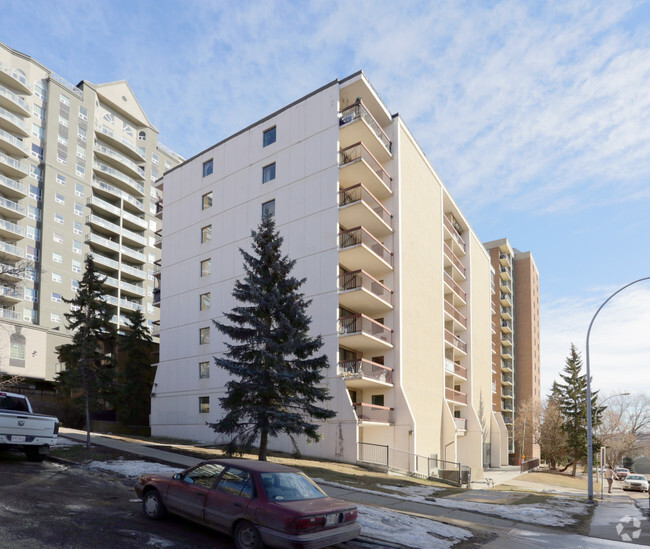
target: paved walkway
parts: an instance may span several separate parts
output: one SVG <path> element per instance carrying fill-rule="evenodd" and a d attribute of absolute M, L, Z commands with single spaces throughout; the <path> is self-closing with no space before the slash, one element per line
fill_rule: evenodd
<path fill-rule="evenodd" d="M 522 549 L 544 547 L 556 549 L 604 548 L 629 546 L 633 544 L 650 545 L 650 524 L 629 496 L 604 494 L 606 499 L 599 501 L 595 509 L 588 536 L 557 533 L 556 529 L 517 522 L 512 520 L 484 515 L 477 512 L 406 500 L 378 494 L 370 494 L 345 487 L 327 485 L 327 491 L 329 495 L 364 505 L 374 506 L 430 518 L 458 526 L 497 534 L 499 538 L 483 546 L 492 549 Z M 166 451 L 167 445 L 145 442 L 126 441 L 109 435 L 91 434 L 92 443 L 184 468 L 199 463 L 201 459 Z M 533 491 L 559 492 L 556 487 L 514 480 L 519 474 L 519 467 L 487 471 L 485 477 L 494 479 L 496 484 L 518 484 Z M 459 499 L 474 498 L 484 496 L 488 502 L 507 504 L 507 493 L 496 490 L 486 490 L 486 484 L 472 483 L 472 490 L 465 492 Z M 60 436 L 83 442 L 87 439 L 86 432 L 67 428 L 60 428 Z M 584 491 L 561 489 L 563 493 L 586 496 Z"/>

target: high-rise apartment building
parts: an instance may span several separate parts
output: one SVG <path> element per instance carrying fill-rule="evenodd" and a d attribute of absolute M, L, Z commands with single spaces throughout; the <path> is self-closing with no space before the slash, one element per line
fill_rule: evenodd
<path fill-rule="evenodd" d="M 330 364 L 325 374 L 332 400 L 324 404 L 337 412 L 337 417 L 321 425 L 322 440 L 314 445 L 298 440 L 300 451 L 308 455 L 351 461 L 368 458 L 372 449 L 391 450 L 395 459 L 409 461 L 413 454 L 470 465 L 474 479 L 487 467 L 507 463 L 506 425 L 492 409 L 491 325 L 491 258 L 399 115 L 391 115 L 362 72 L 329 84 L 231 136 L 166 173 L 159 185 L 164 188 L 161 288 L 160 354 L 151 413 L 152 434 L 215 441 L 216 434 L 205 424 L 221 417 L 219 405 L 227 378 L 211 358 L 225 351 L 224 339 L 211 322 L 237 304 L 231 294 L 235 280 L 244 275 L 239 248 L 250 249 L 250 234 L 265 213 L 273 213 L 284 242 L 284 252 L 297 261 L 294 276 L 307 278 L 302 289 L 311 302 L 312 332 L 322 336 Z M 271 439 L 271 448 L 292 451 L 289 439 Z"/>
<path fill-rule="evenodd" d="M 85 255 L 92 254 L 96 266 L 106 277 L 106 301 L 114 311 L 113 321 L 118 329 L 124 328 L 123 311 L 141 309 L 149 324 L 157 321 L 158 311 L 153 305 L 155 263 L 161 255 L 155 244 L 160 223 L 155 214 L 159 195 L 152 182 L 183 159 L 157 142 L 158 132 L 151 124 L 125 81 L 97 85 L 84 81 L 74 86 L 28 56 L 0 43 L 0 371 L 25 378 L 31 384 L 52 380 L 58 367 L 57 346 L 68 341 L 64 315 L 70 309 L 61 299 L 73 297 L 83 272 Z"/>
<path fill-rule="evenodd" d="M 485 243 L 485 247 L 489 251 L 494 272 L 493 313 L 493 362 L 495 391 L 493 401 L 494 410 L 500 412 L 508 432 L 507 444 L 510 464 L 518 464 L 521 458 L 531 459 L 540 457 L 540 449 L 534 438 L 532 424 L 526 433 L 524 408 L 536 407 L 538 411 L 541 404 L 540 352 L 539 274 L 531 253 L 513 249 L 506 238 Z M 515 421 L 518 414 L 522 414 L 521 426 L 516 434 Z"/>

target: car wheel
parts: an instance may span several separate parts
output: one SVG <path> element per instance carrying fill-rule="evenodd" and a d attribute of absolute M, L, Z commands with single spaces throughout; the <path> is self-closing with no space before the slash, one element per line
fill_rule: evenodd
<path fill-rule="evenodd" d="M 166 510 L 160 494 L 157 490 L 153 489 L 144 494 L 142 504 L 143 512 L 148 518 L 156 520 L 161 519 L 166 514 Z"/>
<path fill-rule="evenodd" d="M 234 532 L 234 541 L 236 549 L 261 549 L 263 545 L 258 529 L 254 524 L 248 521 L 241 521 L 236 526 Z"/>
<path fill-rule="evenodd" d="M 46 455 L 39 452 L 38 448 L 31 447 L 25 449 L 25 453 L 28 461 L 35 462 L 41 462 L 45 459 Z"/>

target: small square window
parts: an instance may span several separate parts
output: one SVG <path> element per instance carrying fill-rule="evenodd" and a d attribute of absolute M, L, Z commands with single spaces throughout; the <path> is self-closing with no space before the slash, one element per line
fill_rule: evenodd
<path fill-rule="evenodd" d="M 210 371 L 209 369 L 210 363 L 206 361 L 207 362 L 200 362 L 199 365 L 199 379 L 207 379 L 211 376 L 209 375 Z"/>
<path fill-rule="evenodd" d="M 82 267 L 81 262 L 76 260 L 72 260 L 72 271 L 76 273 L 81 273 L 82 271 Z"/>
<path fill-rule="evenodd" d="M 213 173 L 213 159 L 211 159 L 203 163 L 203 167 L 202 174 L 203 172 L 203 177 L 205 177 Z"/>
<path fill-rule="evenodd" d="M 52 275 L 52 281 L 56 283 L 62 283 L 62 275 L 58 274 L 59 273 L 52 272 L 51 277 Z"/>
<path fill-rule="evenodd" d="M 268 129 L 263 132 L 263 147 L 265 147 L 271 144 L 276 142 L 276 128 L 275 126 L 273 127 Z"/>
<path fill-rule="evenodd" d="M 54 302 L 61 302 L 61 295 L 58 293 L 52 292 L 51 295 L 51 300 Z"/>
<path fill-rule="evenodd" d="M 267 216 L 274 216 L 275 214 L 275 200 L 271 200 L 262 204 L 262 218 L 266 217 Z"/>
<path fill-rule="evenodd" d="M 212 206 L 212 200 L 213 194 L 212 192 L 208 192 L 202 196 L 202 210 L 206 210 Z"/>
<path fill-rule="evenodd" d="M 205 259 L 207 260 L 202 260 L 200 264 L 200 276 L 203 277 L 209 276 L 211 273 L 211 259 Z"/>
<path fill-rule="evenodd" d="M 277 164 L 273 163 L 263 167 L 263 183 L 265 183 L 275 179 L 276 175 L 276 165 Z"/>
<path fill-rule="evenodd" d="M 60 214 L 55 213 L 54 216 L 54 221 L 61 224 L 64 224 L 64 216 Z"/>
<path fill-rule="evenodd" d="M 207 328 L 200 328 L 200 344 L 202 345 L 211 343 L 210 342 L 210 331 L 209 327 L 205 327 Z"/>
<path fill-rule="evenodd" d="M 203 397 L 199 397 L 199 413 L 209 413 L 210 409 L 210 397 L 208 396 L 201 396 Z"/>
<path fill-rule="evenodd" d="M 210 308 L 210 306 L 211 296 L 209 292 L 200 295 L 200 310 L 206 310 Z"/>
<path fill-rule="evenodd" d="M 202 228 L 201 231 L 201 243 L 204 243 L 211 240 L 212 234 L 212 229 L 211 224 L 207 226 Z"/>

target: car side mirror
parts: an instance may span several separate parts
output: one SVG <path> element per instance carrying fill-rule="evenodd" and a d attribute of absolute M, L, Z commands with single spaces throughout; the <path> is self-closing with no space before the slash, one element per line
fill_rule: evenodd
<path fill-rule="evenodd" d="M 179 473 L 177 473 L 172 476 L 173 480 L 182 480 L 182 475 Z"/>

